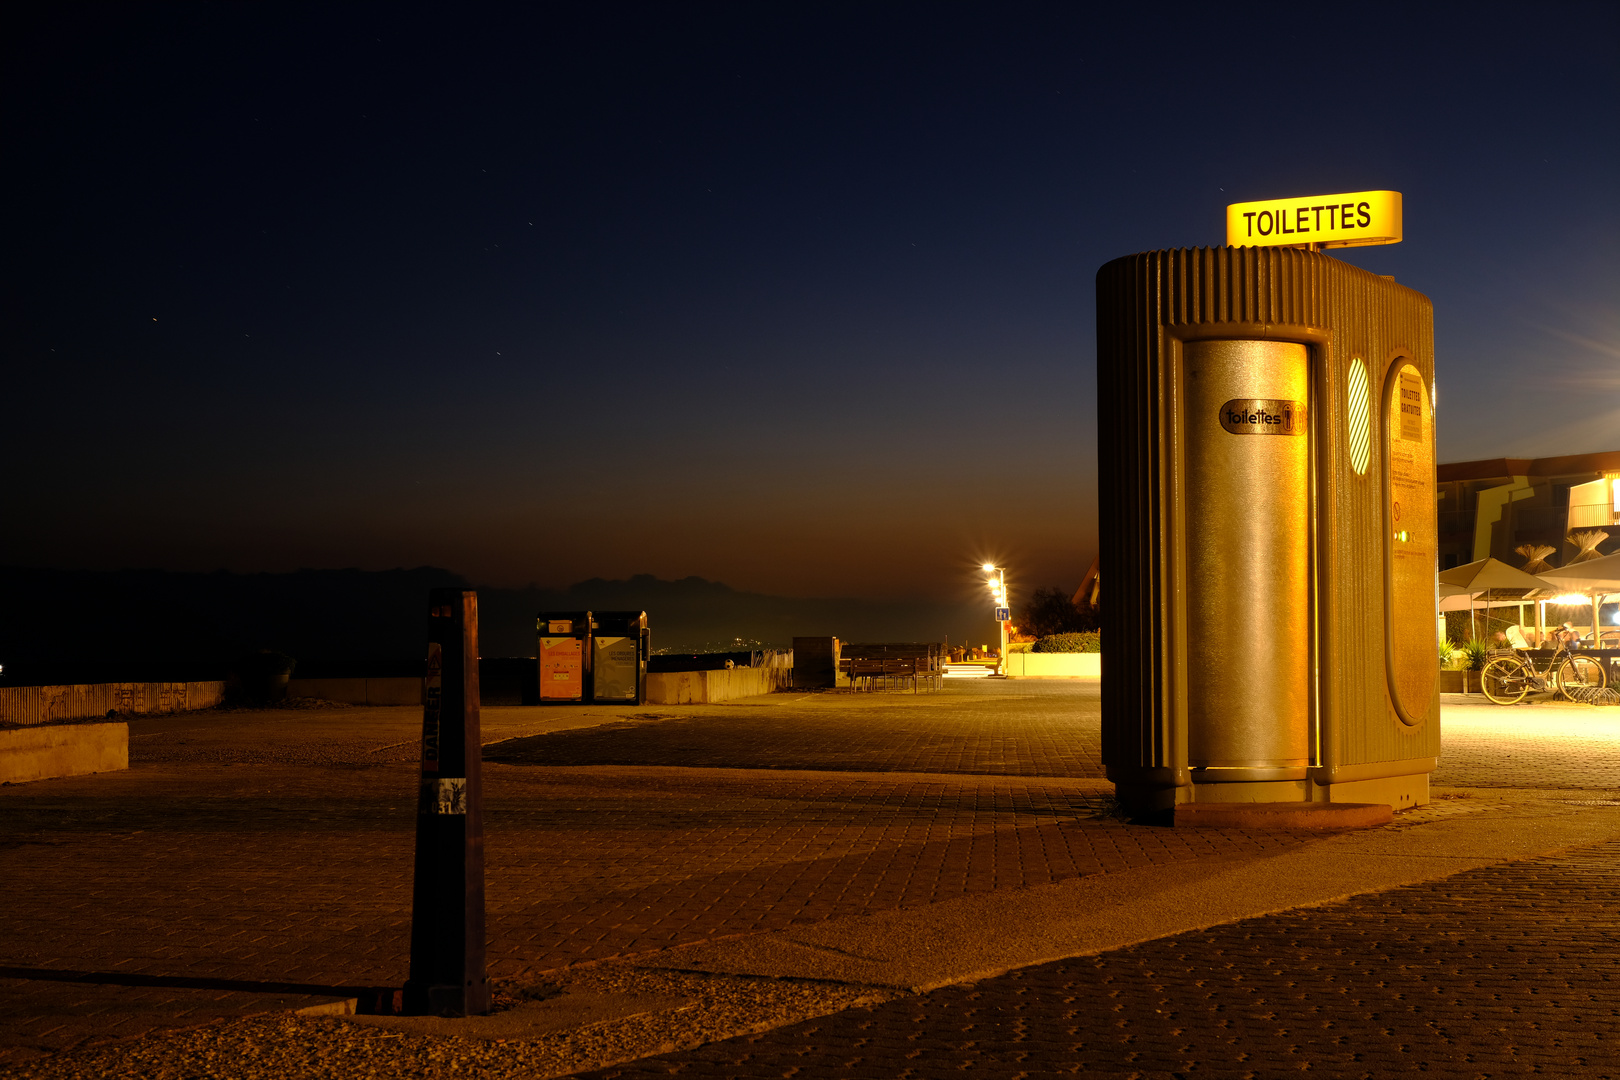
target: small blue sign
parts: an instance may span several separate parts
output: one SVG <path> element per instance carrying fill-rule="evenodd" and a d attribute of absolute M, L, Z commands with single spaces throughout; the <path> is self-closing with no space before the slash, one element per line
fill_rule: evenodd
<path fill-rule="evenodd" d="M 1010 609 L 1005 607 L 999 607 L 995 609 L 995 621 L 1002 622 L 1010 621 Z"/>

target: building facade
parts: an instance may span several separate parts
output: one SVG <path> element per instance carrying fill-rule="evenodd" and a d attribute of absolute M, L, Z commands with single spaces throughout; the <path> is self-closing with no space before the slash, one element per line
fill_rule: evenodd
<path fill-rule="evenodd" d="M 1596 549 L 1599 555 L 1620 550 L 1620 451 L 1537 459 L 1492 459 L 1438 465 L 1437 478 L 1440 571 L 1491 556 L 1518 568 L 1526 559 L 1515 550 L 1526 543 L 1552 547 L 1555 553 L 1546 557 L 1548 566 L 1564 566 L 1579 553 L 1579 546 L 1567 538 L 1573 533 L 1596 529 L 1610 534 Z"/>

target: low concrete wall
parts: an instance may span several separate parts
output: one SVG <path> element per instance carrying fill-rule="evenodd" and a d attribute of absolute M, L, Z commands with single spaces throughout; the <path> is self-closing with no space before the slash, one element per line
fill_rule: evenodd
<path fill-rule="evenodd" d="M 101 718 L 113 713 L 128 715 L 162 714 L 214 707 L 223 703 L 226 684 L 222 681 L 205 682 L 113 683 L 0 688 L 0 723 L 28 725 L 47 724 L 60 721 Z"/>
<path fill-rule="evenodd" d="M 792 683 L 793 671 L 791 667 L 757 667 L 687 672 L 649 673 L 647 677 L 647 703 L 661 704 L 714 703 L 736 698 L 767 694 Z"/>
<path fill-rule="evenodd" d="M 358 705 L 422 705 L 422 680 L 418 677 L 391 677 L 387 678 L 336 678 L 292 679 L 288 685 L 288 697 L 313 698 Z"/>
<path fill-rule="evenodd" d="M 1074 678 L 1101 679 L 1101 653 L 1053 653 L 1009 652 L 1006 671 L 1007 677 L 1022 678 Z"/>
<path fill-rule="evenodd" d="M 647 674 L 647 702 L 661 704 L 714 703 L 735 698 L 766 694 L 791 683 L 792 668 L 780 666 Z M 292 679 L 288 687 L 288 696 L 314 698 L 359 705 L 421 705 L 421 679 L 409 677 L 395 678 L 371 678 Z"/>
<path fill-rule="evenodd" d="M 128 768 L 128 724 L 119 723 L 59 724 L 0 730 L 0 782 L 19 783 L 51 778 L 124 770 Z"/>

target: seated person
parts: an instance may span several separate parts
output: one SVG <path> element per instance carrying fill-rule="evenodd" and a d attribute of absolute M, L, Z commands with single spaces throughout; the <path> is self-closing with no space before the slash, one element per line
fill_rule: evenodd
<path fill-rule="evenodd" d="M 1526 650 L 1531 648 L 1523 632 L 1523 628 L 1518 625 L 1511 625 L 1506 628 L 1505 634 L 1508 642 L 1515 650 Z"/>

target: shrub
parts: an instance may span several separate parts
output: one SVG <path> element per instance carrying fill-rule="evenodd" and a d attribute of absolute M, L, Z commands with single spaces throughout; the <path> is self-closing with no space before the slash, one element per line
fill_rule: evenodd
<path fill-rule="evenodd" d="M 1038 640 L 1031 651 L 1038 653 L 1100 653 L 1100 631 L 1085 631 L 1049 635 Z"/>
<path fill-rule="evenodd" d="M 1096 609 L 1089 606 L 1078 608 L 1070 602 L 1070 592 L 1057 587 L 1040 587 L 1035 590 L 1027 603 L 1019 613 L 1016 622 L 1020 630 L 1038 639 L 1061 634 L 1097 630 L 1099 623 Z"/>
<path fill-rule="evenodd" d="M 1473 639 L 1466 642 L 1461 646 L 1461 650 L 1466 660 L 1465 666 L 1467 670 L 1482 670 L 1486 663 L 1488 651 L 1490 647 L 1487 642 L 1477 639 Z"/>
<path fill-rule="evenodd" d="M 235 703 L 253 705 L 264 705 L 276 703 L 285 697 L 289 679 L 296 666 L 296 659 L 268 648 L 243 655 L 234 665 L 227 687 L 227 697 Z"/>

